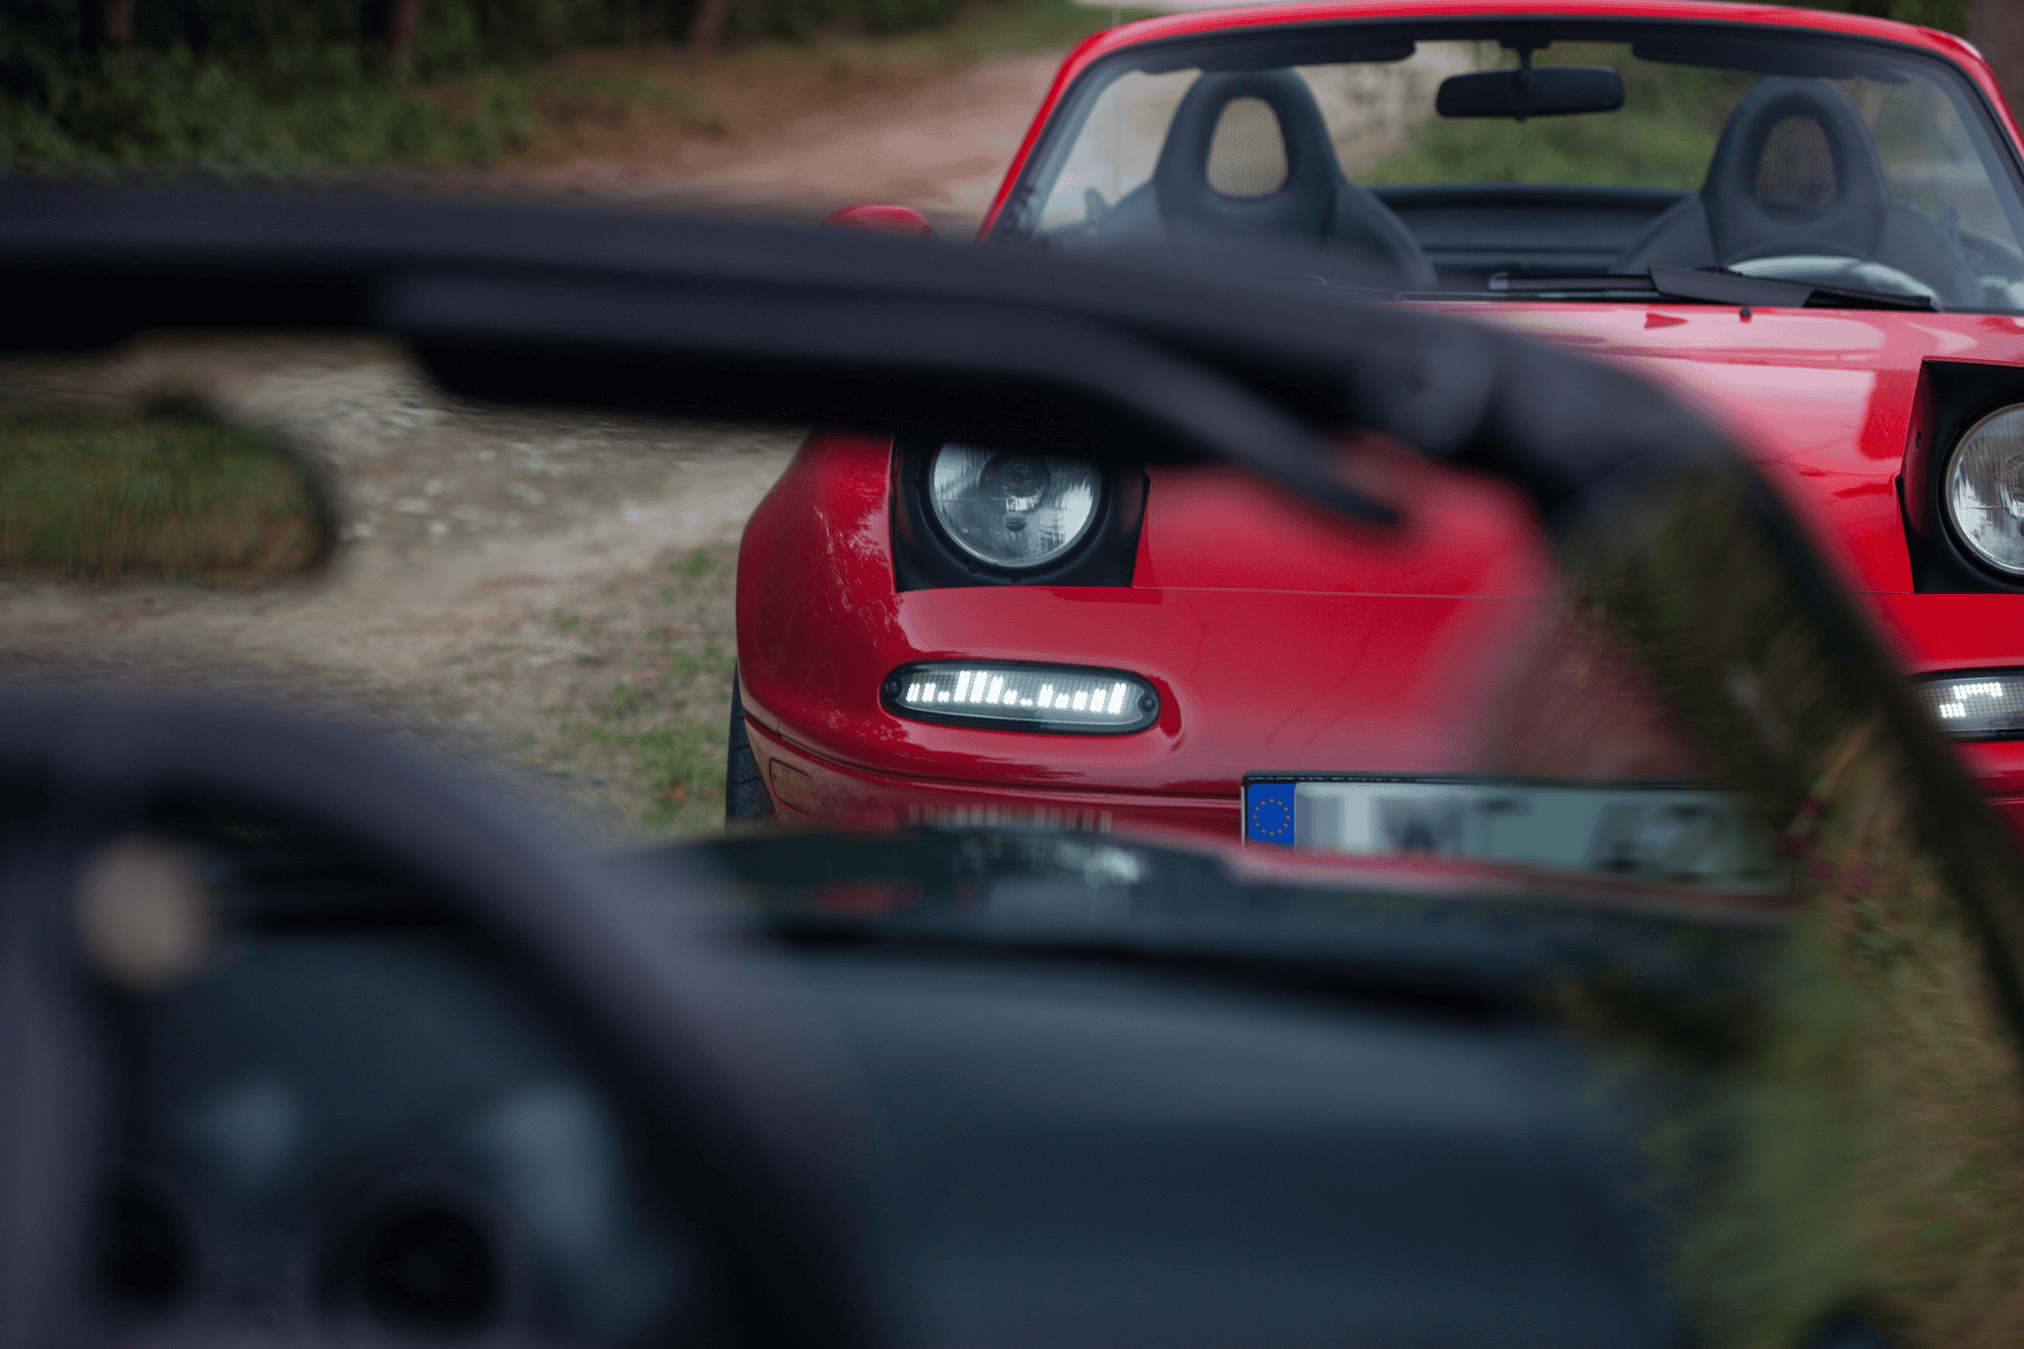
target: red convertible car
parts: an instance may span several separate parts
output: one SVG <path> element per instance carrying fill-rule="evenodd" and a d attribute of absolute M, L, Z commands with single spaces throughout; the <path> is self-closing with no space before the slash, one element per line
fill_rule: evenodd
<path fill-rule="evenodd" d="M 2017 128 L 1986 65 L 1965 41 L 1905 24 L 1805 10 L 1689 0 L 1335 0 L 1163 16 L 1092 37 L 1066 59 L 982 227 L 985 245 L 1163 260 L 1371 301 L 1443 308 L 1631 366 L 1689 399 L 1755 456 L 1892 640 L 1930 708 L 2012 824 L 2024 825 L 2024 211 Z M 738 568 L 739 681 L 732 715 L 729 814 L 809 817 L 845 827 L 974 822 L 1197 831 L 1264 844 L 1469 851 L 1436 812 L 1393 809 L 1465 797 L 1472 774 L 1558 772 L 1521 733 L 1527 709 L 1617 699 L 1608 664 L 1556 598 L 1539 516 L 1499 485 L 1405 455 L 1375 436 L 1344 448 L 1343 472 L 1373 497 L 1415 504 L 1351 537 L 1254 479 L 1215 469 L 1116 470 L 1061 456 L 827 431 L 815 433 L 749 523 Z M 1693 778 L 1657 728 L 1614 738 L 1616 760 L 1581 773 L 1644 782 Z M 1467 405 L 1472 371 L 1415 395 Z"/>

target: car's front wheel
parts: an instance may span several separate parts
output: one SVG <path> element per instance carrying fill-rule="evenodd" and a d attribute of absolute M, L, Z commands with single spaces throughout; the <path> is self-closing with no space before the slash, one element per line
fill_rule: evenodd
<path fill-rule="evenodd" d="M 725 802 L 725 821 L 772 819 L 775 812 L 770 798 L 761 779 L 756 760 L 750 745 L 737 675 L 734 671 L 729 724 Z"/>

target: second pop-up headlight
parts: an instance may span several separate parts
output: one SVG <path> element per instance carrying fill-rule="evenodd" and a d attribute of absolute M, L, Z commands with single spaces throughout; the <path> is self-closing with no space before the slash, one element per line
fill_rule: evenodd
<path fill-rule="evenodd" d="M 1037 567 L 1066 555 L 1087 535 L 1096 518 L 1102 480 L 1096 468 L 1087 462 L 1061 456 L 995 451 L 951 443 L 937 451 L 928 472 L 928 502 L 937 522 L 957 547 L 983 564 L 1015 570 Z"/>

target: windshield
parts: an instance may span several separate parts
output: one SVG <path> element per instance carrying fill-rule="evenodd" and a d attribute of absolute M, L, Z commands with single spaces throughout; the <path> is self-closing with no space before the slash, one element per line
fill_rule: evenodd
<path fill-rule="evenodd" d="M 1618 26 L 1527 20 L 1522 24 L 1334 25 L 1231 33 L 1124 50 L 1087 71 L 1054 115 L 993 236 L 1059 247 L 1301 254 L 1307 274 L 1412 292 L 1484 294 L 1521 278 L 1615 276 L 1650 281 L 1653 266 L 1730 271 L 1837 291 L 1882 293 L 1945 309 L 2024 309 L 2024 257 L 2015 168 L 1977 92 L 1947 63 L 1907 51 L 1782 30 Z"/>

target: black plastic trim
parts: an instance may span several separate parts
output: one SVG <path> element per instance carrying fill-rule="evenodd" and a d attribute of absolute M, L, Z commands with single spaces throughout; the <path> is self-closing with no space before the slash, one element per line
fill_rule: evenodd
<path fill-rule="evenodd" d="M 1931 415 L 1927 425 L 1915 428 L 1915 439 L 1906 456 L 1901 488 L 1901 503 L 1915 591 L 1922 593 L 1991 593 L 2024 594 L 2024 576 L 2009 576 L 1979 561 L 1958 537 L 1941 496 L 1946 468 L 1962 436 L 1983 418 L 2009 404 L 2024 403 L 2024 367 L 2001 364 L 1928 360 L 1922 371 Z"/>
<path fill-rule="evenodd" d="M 973 662 L 954 658 L 912 663 L 894 669 L 881 684 L 880 701 L 887 711 L 904 719 L 1029 735 L 1033 734 L 1108 737 L 1139 734 L 1158 724 L 1164 705 L 1157 688 L 1144 676 L 1111 667 L 1089 667 L 1049 663 L 979 659 Z M 932 712 L 904 707 L 898 701 L 898 691 L 910 674 L 918 670 L 969 664 L 991 667 L 1009 667 L 1033 673 L 1052 672 L 1065 676 L 1129 681 L 1141 690 L 1141 709 L 1144 714 L 1140 722 L 1128 727 L 1109 728 L 1084 725 L 1050 724 L 1037 721 L 1024 724 L 996 718 L 955 713 Z M 1150 710 L 1143 709 L 1143 698 L 1151 697 L 1153 705 Z"/>
<path fill-rule="evenodd" d="M 976 559 L 951 540 L 927 503 L 926 479 L 934 456 L 943 442 L 902 437 L 895 440 L 891 476 L 892 553 L 896 591 L 1001 585 L 1129 587 L 1132 583 L 1148 488 L 1145 471 L 1137 465 L 1099 465 L 1101 486 L 1096 518 L 1083 538 L 1065 556 L 1038 567 L 1019 569 L 994 567 Z"/>
<path fill-rule="evenodd" d="M 2024 666 L 1983 667 L 1928 672 L 1912 676 L 1910 681 L 1917 689 L 1929 684 L 1984 677 L 1989 678 L 2015 678 L 2024 674 Z M 1957 743 L 1986 743 L 2024 739 L 2024 726 L 1991 734 L 1959 735 L 1950 732 L 1942 725 L 1939 732 L 1948 740 Z"/>

